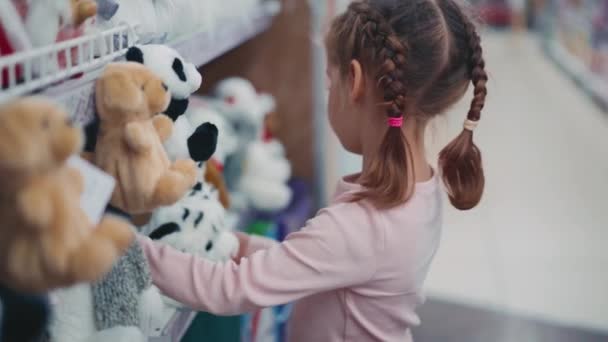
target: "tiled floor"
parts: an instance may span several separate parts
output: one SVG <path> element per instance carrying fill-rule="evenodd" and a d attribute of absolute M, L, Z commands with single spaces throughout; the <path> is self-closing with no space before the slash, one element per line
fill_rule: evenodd
<path fill-rule="evenodd" d="M 489 96 L 475 138 L 483 152 L 487 181 L 485 196 L 480 207 L 464 214 L 446 206 L 444 236 L 441 247 L 427 282 L 430 297 L 484 306 L 553 322 L 608 332 L 608 172 L 608 114 L 602 112 L 591 102 L 544 57 L 532 36 L 516 42 L 503 32 L 484 35 L 487 69 L 490 73 Z M 470 99 L 469 95 L 463 102 L 432 126 L 430 144 L 433 154 L 428 155 L 432 161 L 439 148 L 459 132 Z M 360 167 L 360 159 L 342 152 L 339 161 L 341 174 L 352 172 Z M 511 341 L 542 341 L 533 339 L 507 339 Z"/>

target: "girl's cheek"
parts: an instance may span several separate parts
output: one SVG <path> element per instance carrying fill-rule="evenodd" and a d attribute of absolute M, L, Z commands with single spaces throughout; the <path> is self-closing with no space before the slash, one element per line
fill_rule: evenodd
<path fill-rule="evenodd" d="M 331 81 L 330 77 L 326 74 L 325 75 L 325 86 L 328 91 L 331 87 Z"/>

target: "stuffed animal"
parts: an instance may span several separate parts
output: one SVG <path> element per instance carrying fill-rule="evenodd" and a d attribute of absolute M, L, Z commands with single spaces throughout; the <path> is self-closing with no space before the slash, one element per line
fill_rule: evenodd
<path fill-rule="evenodd" d="M 97 3 L 93 0 L 32 0 L 27 3 L 29 7 L 25 19 L 25 26 L 30 38 L 30 40 L 35 47 L 48 45 L 57 41 L 60 32 L 66 25 L 79 26 L 87 19 L 96 15 L 97 9 Z"/>
<path fill-rule="evenodd" d="M 99 130 L 96 141 L 94 161 L 96 165 L 116 178 L 117 185 L 110 204 L 130 214 L 149 213 L 159 206 L 173 204 L 178 200 L 195 184 L 197 171 L 195 163 L 189 159 L 179 159 L 171 164 L 161 143 L 171 135 L 173 126 L 168 116 L 156 114 L 165 111 L 170 100 L 166 85 L 151 71 L 139 63 L 123 62 L 109 64 L 97 82 L 96 91 L 96 102 L 99 121 Z"/>
<path fill-rule="evenodd" d="M 201 189 L 194 192 L 173 205 L 157 209 L 153 214 L 149 223 L 140 231 L 153 239 L 168 244 L 181 251 L 198 255 L 214 261 L 224 261 L 234 256 L 238 249 L 238 239 L 225 227 L 225 209 L 217 199 L 217 189 L 206 183 L 202 183 Z"/>
<path fill-rule="evenodd" d="M 288 205 L 292 195 L 291 190 L 286 184 L 291 174 L 291 166 L 287 160 L 276 154 L 279 150 L 276 148 L 268 148 L 267 144 L 261 141 L 257 141 L 252 143 L 247 147 L 245 155 L 243 171 L 238 184 L 238 190 L 247 198 L 249 206 L 257 210 L 268 212 L 278 211 L 284 209 Z"/>
<path fill-rule="evenodd" d="M 134 237 L 128 223 L 110 216 L 104 216 L 99 224 L 93 224 L 80 206 L 80 197 L 83 191 L 83 179 L 80 173 L 66 165 L 66 160 L 80 151 L 82 147 L 82 131 L 72 126 L 65 112 L 49 101 L 39 98 L 23 98 L 0 107 L 0 236 L 0 283 L 14 289 L 27 292 L 42 292 L 55 287 L 70 285 L 79 281 L 94 281 L 108 271 L 115 260 L 126 248 Z"/>
<path fill-rule="evenodd" d="M 202 78 L 194 65 L 185 61 L 175 50 L 165 45 L 152 45 L 132 46 L 126 53 L 126 60 L 143 64 L 153 72 L 166 84 L 171 95 L 171 101 L 168 108 L 163 112 L 174 121 L 174 129 L 170 137 L 164 142 L 164 146 L 170 159 L 173 160 L 191 158 L 196 162 L 207 161 L 216 149 L 218 131 L 216 127 L 208 123 L 201 123 L 193 126 L 183 115 L 187 110 L 189 102 L 189 96 L 201 86 Z"/>
<path fill-rule="evenodd" d="M 207 183 L 197 183 L 201 186 L 178 202 L 171 206 L 161 207 L 154 212 L 148 224 L 141 228 L 142 233 L 148 235 L 153 239 L 169 245 L 183 252 L 200 256 L 215 261 L 225 261 L 235 256 L 238 251 L 239 243 L 236 237 L 225 224 L 226 214 L 225 209 L 219 201 L 217 189 Z M 181 307 L 182 305 L 169 298 L 164 298 L 165 303 L 173 307 Z"/>
<path fill-rule="evenodd" d="M 228 157 L 236 152 L 239 146 L 239 138 L 234 129 L 231 122 L 221 114 L 221 113 L 214 105 L 215 101 L 210 101 L 200 96 L 193 95 L 189 98 L 191 104 L 184 115 L 189 121 L 192 126 L 197 127 L 208 122 L 216 126 L 218 133 L 217 147 L 211 159 L 222 171 L 225 162 Z"/>
<path fill-rule="evenodd" d="M 130 246 L 126 254 L 122 256 L 112 269 L 110 273 L 99 282 L 94 284 L 81 284 L 68 288 L 58 290 L 54 292 L 58 303 L 55 307 L 54 318 L 51 323 L 50 334 L 52 342 L 145 342 L 147 334 L 160 331 L 163 327 L 164 306 L 159 290 L 151 284 L 151 278 L 148 265 L 142 250 L 138 242 L 134 241 Z"/>

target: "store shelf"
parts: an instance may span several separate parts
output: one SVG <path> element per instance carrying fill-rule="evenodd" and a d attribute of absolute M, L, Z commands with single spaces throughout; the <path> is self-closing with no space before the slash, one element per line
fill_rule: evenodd
<path fill-rule="evenodd" d="M 191 36 L 179 39 L 175 42 L 169 44 L 179 52 L 185 59 L 199 66 L 203 65 L 211 61 L 245 42 L 268 29 L 271 25 L 272 19 L 277 13 L 280 8 L 278 3 L 274 1 L 267 1 L 248 12 L 246 17 L 233 17 L 233 24 L 225 23 L 216 30 L 196 33 Z"/>
<path fill-rule="evenodd" d="M 0 70 L 8 70 L 8 88 L 0 90 L 0 103 L 14 97 L 33 92 L 52 98 L 63 105 L 69 113 L 74 113 L 75 121 L 85 124 L 93 118 L 94 112 L 93 90 L 95 81 L 100 75 L 104 67 L 110 62 L 122 60 L 128 48 L 136 44 L 138 40 L 134 33 L 134 28 L 125 25 L 94 35 L 88 35 L 47 47 L 0 57 Z M 217 29 L 199 32 L 166 44 L 178 50 L 183 57 L 199 66 L 207 63 L 264 31 L 270 27 L 273 18 L 280 8 L 276 1 L 264 1 L 245 15 L 233 16 L 230 20 L 226 20 Z M 60 69 L 56 68 L 51 72 L 45 70 L 44 77 L 34 77 L 32 71 L 36 69 L 35 64 L 51 59 L 56 61 L 58 55 L 72 56 L 74 49 L 78 49 L 76 55 L 84 56 L 83 51 L 92 51 L 93 45 L 101 39 L 111 42 L 116 41 L 120 35 L 126 35 L 127 39 L 118 40 L 120 49 L 110 43 L 106 53 L 99 57 L 83 59 L 67 68 Z M 17 66 L 25 70 L 24 81 L 17 83 Z M 67 63 L 71 63 L 69 56 Z"/>
<path fill-rule="evenodd" d="M 556 40 L 551 39 L 544 42 L 544 47 L 545 51 L 549 57 L 586 93 L 604 110 L 608 112 L 608 81 L 592 73 L 589 68 L 585 65 L 577 58 L 573 56 Z"/>

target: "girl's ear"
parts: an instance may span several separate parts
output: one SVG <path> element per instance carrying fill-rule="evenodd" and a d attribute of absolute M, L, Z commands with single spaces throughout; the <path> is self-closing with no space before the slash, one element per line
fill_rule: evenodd
<path fill-rule="evenodd" d="M 349 73 L 351 84 L 350 91 L 351 101 L 355 102 L 359 101 L 363 96 L 365 87 L 363 73 L 361 65 L 358 60 L 353 59 L 350 64 Z"/>

